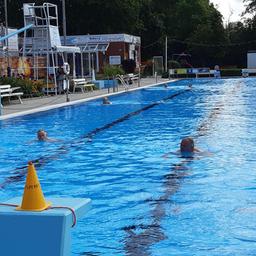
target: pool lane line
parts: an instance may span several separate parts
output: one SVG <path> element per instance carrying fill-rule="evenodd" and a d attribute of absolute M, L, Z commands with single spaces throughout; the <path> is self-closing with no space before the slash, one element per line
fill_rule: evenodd
<path fill-rule="evenodd" d="M 66 154 L 71 147 L 77 147 L 82 146 L 81 143 L 86 141 L 83 140 L 87 138 L 87 143 L 91 142 L 92 138 L 99 133 L 127 120 L 134 116 L 138 115 L 144 111 L 146 111 L 165 102 L 192 90 L 190 89 L 187 89 L 180 91 L 162 99 L 156 102 L 150 104 L 140 109 L 127 114 L 101 127 L 96 128 L 82 136 L 77 140 L 73 140 L 68 145 L 64 145 L 60 147 L 56 150 L 57 152 L 51 155 L 47 156 L 43 156 L 30 161 L 34 163 L 36 168 L 39 168 L 52 161 L 58 159 L 61 154 Z M 4 182 L 0 184 L 0 189 L 3 189 L 8 184 L 21 181 L 26 174 L 27 170 L 27 165 L 23 165 L 14 169 L 14 175 L 7 177 Z"/>
<path fill-rule="evenodd" d="M 114 121 L 103 126 L 99 128 L 97 128 L 86 134 L 83 138 L 87 138 L 91 139 L 92 137 L 96 135 L 100 132 L 110 128 L 117 124 L 118 124 L 130 119 L 132 117 L 138 115 L 142 112 L 150 109 L 161 104 L 162 104 L 167 101 L 185 93 L 186 92 L 191 91 L 191 89 L 188 89 L 181 91 L 171 95 L 158 101 L 148 105 L 140 109 L 133 112 L 129 113 L 122 117 L 117 119 Z"/>
<path fill-rule="evenodd" d="M 172 165 L 170 174 L 164 175 L 164 180 L 163 184 L 165 188 L 164 194 L 157 199 L 145 200 L 150 203 L 155 205 L 154 209 L 151 212 L 151 218 L 153 219 L 151 223 L 146 225 L 144 224 L 132 225 L 121 228 L 126 232 L 127 236 L 124 241 L 125 242 L 124 249 L 129 256 L 135 256 L 140 255 L 147 256 L 151 256 L 150 250 L 150 246 L 159 242 L 163 240 L 167 239 L 163 229 L 161 226 L 161 222 L 164 217 L 166 217 L 166 212 L 165 208 L 167 201 L 171 202 L 170 197 L 176 193 L 179 189 L 182 183 L 187 176 L 189 176 L 187 164 L 195 160 L 199 160 L 201 159 L 196 157 L 194 158 L 187 158 L 183 159 L 179 164 Z M 209 124 L 216 120 L 218 116 L 224 108 L 223 100 L 218 102 L 212 110 L 206 121 L 202 121 L 204 122 L 197 128 L 197 135 L 192 137 L 197 137 L 206 135 L 209 130 Z M 236 86 L 227 94 L 233 94 L 240 87 Z M 138 232 L 138 229 L 142 229 L 142 232 Z"/>
<path fill-rule="evenodd" d="M 13 175 L 6 178 L 0 185 L 0 189 L 2 189 L 6 187 L 8 185 L 12 183 L 21 181 L 27 173 L 27 165 L 26 165 L 15 168 L 13 171 Z M 32 161 L 37 168 L 39 168 L 50 161 L 59 159 L 60 155 L 68 153 L 66 148 L 64 152 L 64 150 L 62 152 L 56 152 L 56 153 L 49 156 L 44 156 Z M 61 148 L 64 149 L 64 147 L 63 145 Z"/>
<path fill-rule="evenodd" d="M 165 188 L 164 194 L 162 194 L 159 198 L 150 200 L 145 200 L 155 207 L 151 211 L 151 216 L 152 220 L 148 225 L 141 224 L 137 225 L 127 226 L 123 228 L 127 235 L 125 239 L 124 249 L 127 255 L 131 256 L 135 256 L 139 255 L 148 256 L 152 255 L 150 251 L 150 247 L 155 244 L 168 238 L 165 234 L 164 230 L 161 225 L 161 222 L 166 215 L 166 203 L 171 201 L 170 197 L 176 193 L 180 188 L 182 183 L 189 174 L 187 170 L 190 170 L 186 165 L 196 159 L 191 158 L 187 158 L 182 160 L 179 164 L 172 165 L 171 169 L 169 174 L 164 175 L 164 180 L 163 184 Z M 138 233 L 138 229 L 142 229 L 142 231 Z"/>

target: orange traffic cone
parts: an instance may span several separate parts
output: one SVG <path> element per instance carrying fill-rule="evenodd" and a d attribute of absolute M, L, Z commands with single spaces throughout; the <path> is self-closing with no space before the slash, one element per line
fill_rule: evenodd
<path fill-rule="evenodd" d="M 16 210 L 27 211 L 42 211 L 49 207 L 51 203 L 45 201 L 43 193 L 38 179 L 36 171 L 32 162 L 29 162 L 28 168 L 28 172 L 25 185 L 23 197 L 21 206 L 16 208 Z"/>

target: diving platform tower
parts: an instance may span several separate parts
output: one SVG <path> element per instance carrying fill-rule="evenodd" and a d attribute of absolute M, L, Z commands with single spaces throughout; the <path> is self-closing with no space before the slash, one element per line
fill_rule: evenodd
<path fill-rule="evenodd" d="M 66 62 L 64 53 L 80 53 L 80 48 L 78 47 L 62 46 L 60 36 L 59 29 L 58 12 L 57 5 L 50 3 L 44 3 L 41 5 L 35 5 L 35 3 L 23 3 L 24 25 L 26 26 L 32 24 L 31 29 L 24 32 L 23 51 L 23 57 L 32 57 L 33 61 L 33 69 L 34 79 L 39 79 L 39 72 L 43 70 L 46 74 L 47 90 L 47 94 L 49 90 L 48 86 L 49 82 L 49 78 L 51 77 L 55 86 L 54 89 L 57 95 L 57 82 L 56 75 L 58 67 L 63 65 L 64 62 Z M 42 58 L 39 57 L 45 57 L 46 59 L 45 65 L 41 62 Z"/>

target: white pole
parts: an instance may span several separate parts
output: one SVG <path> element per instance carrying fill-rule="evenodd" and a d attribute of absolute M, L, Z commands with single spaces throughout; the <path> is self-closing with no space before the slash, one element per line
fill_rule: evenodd
<path fill-rule="evenodd" d="M 92 81 L 95 81 L 96 80 L 95 73 L 95 69 L 92 69 Z"/>
<path fill-rule="evenodd" d="M 168 69 L 168 40 L 166 35 L 165 44 L 165 70 L 167 73 Z"/>
<path fill-rule="evenodd" d="M 89 70 L 89 74 L 90 78 L 92 75 L 91 71 L 92 73 L 91 69 L 92 71 L 91 63 L 91 55 L 88 51 L 88 56 Z"/>
<path fill-rule="evenodd" d="M 84 63 L 83 58 L 83 54 L 82 50 L 80 55 L 81 61 L 81 77 L 84 78 L 84 65 L 83 67 Z"/>
<path fill-rule="evenodd" d="M 73 78 L 76 78 L 76 62 L 75 64 L 76 61 L 76 57 L 74 52 L 73 54 Z"/>
<path fill-rule="evenodd" d="M 63 40 L 64 38 L 63 42 L 65 47 L 66 45 L 67 30 L 66 27 L 66 7 L 65 0 L 62 0 L 62 14 L 63 18 L 62 16 L 63 20 L 62 18 L 63 25 L 62 23 L 63 27 Z M 65 62 L 69 61 L 67 59 L 67 52 L 64 52 L 64 60 Z"/>
<path fill-rule="evenodd" d="M 63 23 L 63 36 L 64 46 L 66 46 L 66 38 L 67 34 L 66 25 L 66 11 L 65 0 L 62 0 L 62 7 Z M 66 59 L 65 61 L 67 61 Z"/>
<path fill-rule="evenodd" d="M 6 35 L 8 35 L 8 13 L 7 0 L 4 1 L 5 18 L 5 27 Z M 7 38 L 5 43 L 6 45 L 7 64 L 8 68 L 10 64 L 9 57 L 9 42 Z"/>

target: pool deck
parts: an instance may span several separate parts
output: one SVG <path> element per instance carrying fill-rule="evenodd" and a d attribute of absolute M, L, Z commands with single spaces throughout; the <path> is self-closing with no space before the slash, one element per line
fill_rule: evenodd
<path fill-rule="evenodd" d="M 39 97 L 22 99 L 24 104 L 19 104 L 18 101 L 14 100 L 11 101 L 11 104 L 5 104 L 1 111 L 0 120 L 6 119 L 18 116 L 20 116 L 37 112 L 46 111 L 52 109 L 84 102 L 90 100 L 100 98 L 104 96 L 109 96 L 125 92 L 125 88 L 122 86 L 118 86 L 118 91 L 113 92 L 112 87 L 109 92 L 108 89 L 95 90 L 90 92 L 80 93 L 72 93 L 68 94 L 70 102 L 67 102 L 67 96 L 62 94 L 63 95 L 55 95 Z M 142 88 L 151 86 L 156 84 L 156 78 L 143 78 L 140 82 L 140 88 L 137 83 L 133 83 L 135 84 L 129 86 L 129 90 L 127 91 L 137 90 Z M 158 78 L 157 83 L 160 84 L 172 81 L 167 79 Z"/>

